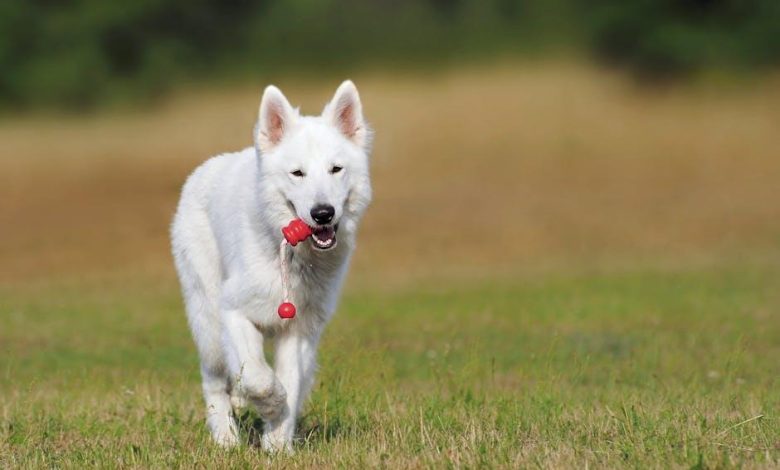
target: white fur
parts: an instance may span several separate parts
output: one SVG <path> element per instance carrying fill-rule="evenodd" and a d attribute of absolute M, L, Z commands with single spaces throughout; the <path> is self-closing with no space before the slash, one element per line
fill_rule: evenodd
<path fill-rule="evenodd" d="M 291 450 L 297 415 L 314 379 L 318 341 L 325 326 L 334 313 L 355 240 L 358 223 L 371 198 L 368 157 L 371 134 L 363 118 L 358 92 L 351 80 L 343 82 L 320 116 L 301 116 L 276 87 L 269 86 L 263 94 L 254 136 L 255 146 L 236 153 L 224 154 L 211 158 L 194 171 L 185 183 L 171 230 L 172 245 L 189 323 L 200 357 L 208 426 L 215 441 L 227 447 L 239 443 L 232 407 L 253 404 L 265 422 L 263 447 L 268 450 Z M 281 320 L 276 311 L 282 299 L 279 249 L 282 227 L 297 217 L 315 226 L 309 212 L 315 204 L 330 203 L 336 210 L 334 221 L 339 223 L 336 246 L 328 251 L 316 250 L 309 239 L 290 250 L 290 296 L 299 311 L 294 319 Z M 275 365 L 273 369 L 264 358 L 263 342 L 275 338 Z M 296 169 L 305 172 L 304 178 L 291 175 Z M 334 165 L 344 169 L 331 174 Z"/>

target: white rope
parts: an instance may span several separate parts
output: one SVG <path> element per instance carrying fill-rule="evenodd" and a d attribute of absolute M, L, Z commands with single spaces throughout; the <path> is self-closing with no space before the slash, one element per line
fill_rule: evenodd
<path fill-rule="evenodd" d="M 283 302 L 289 302 L 289 291 L 288 286 L 289 282 L 288 273 L 287 259 L 285 247 L 288 245 L 286 239 L 283 238 L 280 244 L 279 252 L 280 260 L 281 278 L 282 284 L 283 298 Z"/>

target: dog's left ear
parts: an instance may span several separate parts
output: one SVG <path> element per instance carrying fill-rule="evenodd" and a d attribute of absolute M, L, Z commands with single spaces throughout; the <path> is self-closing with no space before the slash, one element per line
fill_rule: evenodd
<path fill-rule="evenodd" d="M 370 142 L 371 132 L 363 118 L 362 107 L 357 88 L 351 80 L 345 80 L 338 88 L 332 100 L 325 106 L 322 115 L 344 135 L 348 139 L 360 147 L 367 148 Z"/>

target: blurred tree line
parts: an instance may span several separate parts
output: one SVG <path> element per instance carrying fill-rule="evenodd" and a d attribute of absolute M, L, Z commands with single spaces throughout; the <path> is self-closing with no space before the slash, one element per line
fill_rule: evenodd
<path fill-rule="evenodd" d="M 708 68 L 753 69 L 780 63 L 780 0 L 305 0 L 137 0 L 130 2 L 98 0 L 7 0 L 0 5 L 0 107 L 88 107 L 105 101 L 149 98 L 160 94 L 177 81 L 229 75 L 260 75 L 289 70 L 305 74 L 369 63 L 420 65 L 499 54 L 537 54 L 560 46 L 582 51 L 647 76 L 676 77 Z"/>

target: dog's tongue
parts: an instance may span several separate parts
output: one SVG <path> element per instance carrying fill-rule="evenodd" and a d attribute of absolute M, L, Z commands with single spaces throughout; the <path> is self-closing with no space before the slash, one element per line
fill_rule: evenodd
<path fill-rule="evenodd" d="M 312 236 L 315 243 L 318 247 L 323 248 L 327 248 L 333 245 L 335 241 L 335 230 L 333 226 L 329 226 L 327 227 L 317 227 L 313 228 L 313 232 Z"/>
<path fill-rule="evenodd" d="M 313 229 L 313 235 L 320 240 L 325 241 L 333 239 L 335 236 L 335 232 L 334 227 L 330 226 L 326 227 L 318 227 Z"/>

